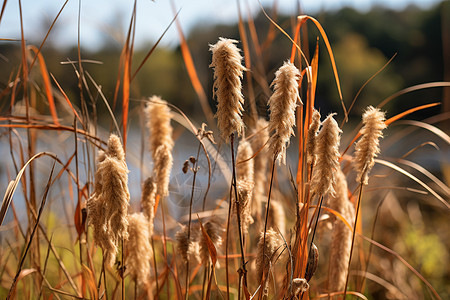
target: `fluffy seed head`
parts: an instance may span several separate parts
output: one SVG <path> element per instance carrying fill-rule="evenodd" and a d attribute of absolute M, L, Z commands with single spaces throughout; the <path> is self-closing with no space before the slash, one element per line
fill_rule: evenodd
<path fill-rule="evenodd" d="M 306 146 L 307 165 L 310 166 L 314 165 L 316 158 L 315 152 L 316 142 L 317 133 L 321 124 L 320 119 L 320 113 L 315 109 L 313 110 L 312 121 L 308 130 L 308 136 Z"/>
<path fill-rule="evenodd" d="M 264 147 L 269 138 L 268 127 L 268 123 L 265 119 L 261 118 L 256 122 L 255 127 L 252 132 L 256 135 L 252 138 L 252 148 L 254 153 L 259 151 L 258 155 L 254 159 L 254 180 L 255 184 L 253 192 L 252 207 L 252 216 L 260 216 L 262 211 L 262 202 L 265 198 L 265 191 L 267 179 L 267 169 L 268 161 L 267 152 L 267 147 Z"/>
<path fill-rule="evenodd" d="M 245 180 L 237 180 L 238 197 L 240 217 L 242 228 L 242 232 L 247 235 L 248 231 L 249 224 L 253 224 L 254 221 L 251 215 L 251 202 L 252 198 L 253 182 Z M 237 215 L 237 211 L 234 196 L 233 198 L 232 209 L 233 215 Z"/>
<path fill-rule="evenodd" d="M 269 132 L 272 134 L 269 141 L 269 147 L 279 162 L 285 164 L 286 149 L 289 144 L 291 135 L 294 135 L 293 125 L 295 127 L 295 111 L 297 104 L 297 99 L 299 99 L 298 84 L 300 77 L 300 72 L 291 62 L 285 62 L 275 74 L 275 78 L 271 85 L 274 87 L 274 92 L 268 102 L 270 110 Z"/>
<path fill-rule="evenodd" d="M 350 257 L 350 252 L 352 240 L 352 231 L 339 219 L 335 219 L 332 237 L 330 253 L 329 276 L 329 289 L 331 292 L 335 291 L 335 292 L 344 290 L 348 269 L 348 264 Z M 355 213 L 353 205 L 350 201 L 346 201 L 339 211 L 352 227 L 353 225 L 354 215 Z"/>
<path fill-rule="evenodd" d="M 362 117 L 363 127 L 361 130 L 361 137 L 355 146 L 355 153 L 354 164 L 355 170 L 358 172 L 356 181 L 360 183 L 368 184 L 368 174 L 376 162 L 374 160 L 380 152 L 379 140 L 382 136 L 382 130 L 386 128 L 385 119 L 385 113 L 376 108 L 369 106 L 364 113 Z"/>
<path fill-rule="evenodd" d="M 133 277 L 137 279 L 139 283 L 144 283 L 148 280 L 150 273 L 150 260 L 152 257 L 152 249 L 150 243 L 149 226 L 147 218 L 141 213 L 135 213 L 128 216 L 128 231 L 129 239 L 126 245 L 126 251 L 128 255 L 126 259 L 126 265 L 127 269 Z"/>
<path fill-rule="evenodd" d="M 146 106 L 145 111 L 146 116 L 147 120 L 147 126 L 150 134 L 149 139 L 150 149 L 155 160 L 157 150 L 161 145 L 165 145 L 171 151 L 173 147 L 174 143 L 172 138 L 172 134 L 173 130 L 170 123 L 171 119 L 171 112 L 168 106 L 166 101 L 157 96 L 152 96 Z"/>
<path fill-rule="evenodd" d="M 251 146 L 249 142 L 243 139 L 240 142 L 238 147 L 236 160 L 238 164 L 236 166 L 236 172 L 237 180 L 247 180 L 253 182 L 254 180 L 254 159 L 247 160 L 253 155 L 253 152 Z M 244 161 L 246 162 L 238 163 Z"/>
<path fill-rule="evenodd" d="M 169 187 L 170 175 L 173 163 L 173 157 L 171 152 L 171 148 L 169 148 L 165 145 L 161 145 L 156 151 L 154 163 L 154 172 L 156 180 L 157 189 L 157 193 L 162 196 L 167 196 L 169 193 Z"/>
<path fill-rule="evenodd" d="M 106 264 L 111 265 L 114 263 L 117 252 L 117 244 L 122 238 L 127 239 L 127 227 L 128 225 L 127 214 L 130 196 L 128 189 L 128 169 L 125 160 L 123 149 L 117 136 L 111 135 L 108 144 L 108 149 L 106 153 L 100 153 L 95 176 L 95 187 L 94 192 L 87 202 L 88 220 L 88 224 L 93 226 L 94 230 L 94 242 L 102 248 L 104 255 Z"/>
<path fill-rule="evenodd" d="M 292 280 L 293 295 L 295 296 L 299 295 L 298 294 L 306 292 L 309 288 L 309 285 L 305 278 L 296 278 Z"/>
<path fill-rule="evenodd" d="M 190 238 L 188 238 L 188 227 L 183 225 L 182 225 L 180 229 L 176 234 L 177 248 L 182 257 L 184 262 L 191 261 L 196 261 L 197 263 L 201 262 L 200 251 L 200 247 L 198 239 L 200 231 L 198 224 L 192 224 L 190 232 Z"/>
<path fill-rule="evenodd" d="M 212 219 L 204 223 L 203 226 L 205 230 L 215 247 L 218 248 L 222 245 L 222 237 L 221 237 L 223 230 L 220 221 L 216 218 L 217 219 Z M 211 262 L 210 255 L 207 242 L 203 234 L 200 234 L 199 242 L 200 246 L 200 255 L 202 263 L 205 265 L 209 262 Z"/>
<path fill-rule="evenodd" d="M 215 116 L 218 120 L 218 126 L 222 137 L 227 143 L 230 139 L 230 135 L 235 132 L 239 135 L 243 133 L 244 125 L 242 118 L 242 113 L 244 101 L 242 93 L 242 84 L 241 82 L 245 68 L 242 64 L 242 57 L 239 50 L 236 46 L 237 41 L 230 39 L 220 38 L 216 44 L 210 46 L 210 51 L 212 51 L 212 61 L 210 65 L 214 70 L 214 77 L 213 94 L 218 103 L 217 108 L 217 112 Z"/>
<path fill-rule="evenodd" d="M 157 189 L 156 184 L 153 179 L 153 176 L 146 179 L 143 185 L 142 191 L 141 204 L 143 211 L 144 216 L 147 218 L 149 227 L 148 229 L 150 238 L 153 234 L 154 223 L 153 225 L 155 215 L 154 210 L 156 198 L 156 193 Z"/>
<path fill-rule="evenodd" d="M 335 181 L 335 174 L 339 167 L 339 162 L 340 152 L 339 154 L 340 137 L 341 131 L 337 123 L 334 119 L 331 113 L 324 121 L 321 130 L 317 136 L 315 150 L 317 161 L 314 170 L 311 185 L 311 189 L 313 194 L 320 196 L 320 195 L 324 196 L 328 192 L 334 193 L 333 184 Z"/>
<path fill-rule="evenodd" d="M 283 243 L 277 232 L 271 228 L 266 231 L 265 244 L 264 243 L 264 230 L 260 234 L 260 238 L 257 247 L 257 258 L 256 262 L 257 266 L 257 273 L 258 283 L 261 283 L 264 289 L 263 291 L 264 295 L 268 295 L 269 285 L 268 276 L 269 270 L 276 258 L 275 252 Z M 266 282 L 261 282 L 264 276 Z M 265 258 L 262 258 L 264 254 Z"/>
<path fill-rule="evenodd" d="M 279 230 L 280 234 L 286 238 L 286 218 L 284 210 L 282 205 L 279 201 L 273 200 L 271 200 L 269 209 L 268 226 L 278 230 Z"/>

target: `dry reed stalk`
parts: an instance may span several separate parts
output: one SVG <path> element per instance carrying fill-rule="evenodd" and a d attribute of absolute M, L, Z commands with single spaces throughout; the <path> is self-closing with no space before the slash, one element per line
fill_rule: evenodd
<path fill-rule="evenodd" d="M 153 177 L 148 177 L 144 183 L 143 188 L 141 200 L 141 204 L 144 215 L 147 218 L 149 227 L 148 229 L 150 238 L 153 235 L 154 223 L 155 212 L 154 212 L 156 196 L 156 184 L 153 179 Z"/>
<path fill-rule="evenodd" d="M 379 143 L 379 139 L 382 138 L 382 130 L 386 128 L 385 119 L 385 113 L 376 108 L 369 106 L 364 113 L 362 117 L 363 127 L 360 132 L 362 136 L 355 146 L 354 168 L 358 172 L 356 181 L 368 185 L 368 174 L 374 165 L 375 163 L 374 159 L 380 152 Z"/>
<path fill-rule="evenodd" d="M 344 288 L 347 275 L 350 250 L 352 239 L 352 230 L 345 225 L 340 219 L 334 217 L 334 227 L 332 237 L 330 252 L 329 275 L 328 288 L 330 292 L 342 291 Z M 340 213 L 351 225 L 354 217 L 354 208 L 348 197 L 347 182 L 345 176 L 341 170 L 338 170 L 336 177 L 335 188 L 336 194 L 330 198 L 329 206 Z"/>
<path fill-rule="evenodd" d="M 261 218 L 262 208 L 262 204 L 264 195 L 266 194 L 265 189 L 267 181 L 267 167 L 268 165 L 267 148 L 263 146 L 265 145 L 269 138 L 268 126 L 268 122 L 263 118 L 259 118 L 252 133 L 256 134 L 252 140 L 252 148 L 254 153 L 260 151 L 254 158 L 254 181 L 255 183 L 253 192 L 252 207 L 252 215 L 259 219 Z"/>
<path fill-rule="evenodd" d="M 322 128 L 317 136 L 315 147 L 315 154 L 317 161 L 315 166 L 311 183 L 311 190 L 313 195 L 320 196 L 325 196 L 329 191 L 332 195 L 334 191 L 333 187 L 335 180 L 335 174 L 339 167 L 339 159 L 340 155 L 339 151 L 340 137 L 341 131 L 337 123 L 334 119 L 331 113 L 323 122 Z"/>
<path fill-rule="evenodd" d="M 362 136 L 355 146 L 354 166 L 357 172 L 358 172 L 356 180 L 360 183 L 359 192 L 357 203 L 351 242 L 349 260 L 347 269 L 350 269 L 352 254 L 353 254 L 356 231 L 356 227 L 358 223 L 358 219 L 360 208 L 363 189 L 363 186 L 368 184 L 368 174 L 375 163 L 374 158 L 380 153 L 379 140 L 382 136 L 382 130 L 386 128 L 385 119 L 385 113 L 376 108 L 369 106 L 364 113 L 362 117 L 363 121 L 363 127 L 360 132 Z M 346 295 L 349 277 L 349 273 L 348 271 L 344 288 L 344 299 Z"/>
<path fill-rule="evenodd" d="M 108 142 L 108 149 L 107 153 L 99 153 L 99 159 L 95 176 L 95 187 L 94 192 L 87 201 L 88 221 L 88 225 L 92 225 L 94 230 L 94 242 L 101 247 L 104 253 L 105 263 L 112 266 L 115 260 L 118 251 L 117 246 L 120 240 L 127 238 L 127 225 L 128 227 L 127 214 L 130 195 L 128 189 L 128 170 L 120 140 L 116 135 L 111 135 Z"/>
<path fill-rule="evenodd" d="M 282 67 L 279 68 L 275 74 L 275 78 L 271 85 L 274 87 L 274 92 L 268 102 L 270 109 L 269 131 L 272 135 L 269 140 L 269 147 L 276 158 L 279 162 L 285 164 L 286 149 L 290 142 L 290 138 L 294 133 L 293 127 L 295 124 L 295 110 L 297 106 L 297 100 L 299 99 L 298 84 L 300 77 L 300 72 L 291 62 L 285 62 Z"/>
<path fill-rule="evenodd" d="M 243 77 L 243 71 L 246 70 L 242 63 L 242 57 L 239 50 L 236 46 L 237 41 L 230 39 L 220 38 L 216 44 L 210 46 L 210 51 L 212 51 L 212 61 L 210 65 L 214 70 L 214 75 L 213 96 L 218 100 L 217 111 L 215 116 L 218 120 L 218 127 L 222 138 L 229 143 L 231 134 L 235 132 L 240 136 L 243 132 L 244 128 L 244 124 L 242 120 L 242 113 L 244 101 L 242 93 L 242 85 L 241 81 Z"/>
<path fill-rule="evenodd" d="M 269 271 L 275 261 L 276 255 L 274 255 L 277 250 L 283 242 L 279 235 L 276 231 L 271 228 L 269 228 L 266 232 L 261 232 L 259 241 L 257 247 L 257 256 L 256 260 L 257 268 L 257 279 L 261 286 L 263 296 L 268 296 L 269 290 L 269 282 L 268 277 Z"/>
<path fill-rule="evenodd" d="M 126 247 L 126 254 L 127 252 L 126 262 L 127 270 L 138 283 L 142 284 L 146 284 L 150 275 L 150 260 L 152 256 L 152 249 L 150 243 L 150 236 L 148 220 L 144 214 L 140 213 L 135 213 L 128 216 L 128 232 L 129 238 Z"/>

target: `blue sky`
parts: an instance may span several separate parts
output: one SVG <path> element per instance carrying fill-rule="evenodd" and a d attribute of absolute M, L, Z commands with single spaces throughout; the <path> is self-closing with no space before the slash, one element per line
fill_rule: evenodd
<path fill-rule="evenodd" d="M 130 0 L 81 0 L 81 43 L 83 48 L 96 49 L 106 40 L 116 40 L 121 42 L 126 31 L 132 10 L 134 1 Z M 179 18 L 186 34 L 196 25 L 209 26 L 215 23 L 231 23 L 237 21 L 237 0 L 174 0 L 176 8 L 181 10 Z M 169 0 L 137 0 L 138 9 L 136 33 L 136 45 L 140 46 L 158 38 L 172 20 L 173 14 Z M 49 25 L 55 17 L 65 1 L 61 0 L 22 0 L 25 38 L 35 44 L 42 40 Z M 372 6 L 378 4 L 397 9 L 401 9 L 410 4 L 427 7 L 440 2 L 439 0 L 299 0 L 305 13 L 313 15 L 321 10 L 331 10 L 338 9 L 343 6 L 350 6 L 362 10 L 368 10 Z M 78 0 L 69 0 L 50 37 L 50 42 L 58 46 L 69 46 L 77 43 L 77 32 Z M 19 12 L 18 1 L 9 0 L 7 4 L 4 16 L 0 25 L 0 38 L 20 39 Z M 296 11 L 298 0 L 277 0 L 280 12 L 290 14 Z M 260 9 L 258 0 L 240 0 L 241 9 L 245 12 L 249 11 L 254 15 L 258 13 Z M 168 31 L 162 42 L 166 46 L 173 46 L 178 44 L 178 38 L 175 26 Z M 274 0 L 260 0 L 264 6 L 272 6 Z"/>

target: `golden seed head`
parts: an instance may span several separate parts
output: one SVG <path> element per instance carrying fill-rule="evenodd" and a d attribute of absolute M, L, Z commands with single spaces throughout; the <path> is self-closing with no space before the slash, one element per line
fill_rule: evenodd
<path fill-rule="evenodd" d="M 317 161 L 316 166 L 315 164 L 311 185 L 312 193 L 318 196 L 325 196 L 329 191 L 332 195 L 334 193 L 333 184 L 335 181 L 335 174 L 339 167 L 339 159 L 340 155 L 339 150 L 341 131 L 337 123 L 334 119 L 331 113 L 324 121 L 321 130 L 317 136 L 315 150 Z"/>
<path fill-rule="evenodd" d="M 382 130 L 386 128 L 385 119 L 385 113 L 376 108 L 369 106 L 364 113 L 362 117 L 363 127 L 361 130 L 361 137 L 355 146 L 355 151 L 354 164 L 355 170 L 358 172 L 356 181 L 360 183 L 368 184 L 368 174 L 376 162 L 374 160 L 380 152 L 379 143 L 379 139 L 382 138 Z"/>
<path fill-rule="evenodd" d="M 243 71 L 246 70 L 242 63 L 242 57 L 239 50 L 236 46 L 237 41 L 230 39 L 220 38 L 216 44 L 210 46 L 210 51 L 212 51 L 212 61 L 210 65 L 214 70 L 214 74 L 213 95 L 216 99 L 218 103 L 217 108 L 217 112 L 215 116 L 218 120 L 218 127 L 223 139 L 228 142 L 232 133 L 236 132 L 239 136 L 243 133 L 244 125 L 242 119 L 242 115 L 244 100 L 242 93 L 242 85 L 241 81 L 243 77 Z"/>
<path fill-rule="evenodd" d="M 127 271 L 140 283 L 144 283 L 149 279 L 150 273 L 150 260 L 152 257 L 152 248 L 150 244 L 149 224 L 147 218 L 141 213 L 135 213 L 128 216 L 128 231 L 129 239 L 126 244 L 126 251 L 127 255 L 125 263 Z"/>
<path fill-rule="evenodd" d="M 299 99 L 298 84 L 300 77 L 300 72 L 291 62 L 285 62 L 275 74 L 275 78 L 271 85 L 274 87 L 274 92 L 268 102 L 270 110 L 269 133 L 272 134 L 269 141 L 269 147 L 279 162 L 285 164 L 286 149 L 289 144 L 291 135 L 294 135 L 293 125 L 295 127 L 295 111 L 297 104 L 297 99 Z"/>

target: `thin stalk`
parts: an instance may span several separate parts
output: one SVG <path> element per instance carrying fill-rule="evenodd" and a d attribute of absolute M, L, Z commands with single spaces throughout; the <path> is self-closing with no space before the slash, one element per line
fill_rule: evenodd
<path fill-rule="evenodd" d="M 134 300 L 138 299 L 137 298 L 137 285 L 138 285 L 137 281 L 137 277 L 135 277 L 134 280 Z"/>
<path fill-rule="evenodd" d="M 234 153 L 234 132 L 231 135 L 231 153 L 232 157 L 233 177 L 233 182 L 235 198 L 237 217 L 238 228 L 240 245 L 241 255 L 241 267 L 238 272 L 239 272 L 239 280 L 240 282 L 238 292 L 238 299 L 240 299 L 240 287 L 243 278 L 243 284 L 246 289 L 247 287 L 247 275 L 244 249 L 241 223 L 240 214 L 239 202 L 237 189 L 236 176 L 235 160 Z"/>
<path fill-rule="evenodd" d="M 166 264 L 166 270 L 169 270 L 169 265 L 167 253 L 167 239 L 165 221 L 165 215 L 164 204 L 162 201 L 163 199 L 161 198 L 161 211 L 162 215 L 163 231 L 163 242 L 164 256 Z M 166 287 L 167 291 L 167 298 L 170 299 L 170 287 L 168 275 L 169 272 L 166 272 L 166 279 L 167 283 Z"/>
<path fill-rule="evenodd" d="M 125 270 L 124 253 L 124 239 L 122 235 L 121 245 L 121 249 L 122 251 L 121 256 L 122 262 L 121 269 L 122 267 L 121 274 L 121 278 L 122 296 L 122 300 L 126 299 L 125 298 L 125 285 L 124 276 Z"/>
<path fill-rule="evenodd" d="M 264 225 L 263 244 L 263 263 L 262 261 L 263 269 L 263 281 L 265 281 L 264 275 L 265 257 L 265 251 L 266 235 L 268 219 L 269 212 L 270 200 L 273 182 L 276 159 L 277 154 L 274 154 L 274 156 L 272 164 L 271 176 L 269 188 L 267 204 L 266 209 L 265 221 Z M 263 290 L 262 288 L 259 295 L 260 300 L 263 294 Z"/>
<path fill-rule="evenodd" d="M 104 261 L 103 259 L 102 265 L 103 279 L 104 283 L 104 287 L 106 300 L 108 300 L 107 284 L 106 277 L 106 273 L 105 268 Z"/>
<path fill-rule="evenodd" d="M 321 208 L 323 200 L 323 195 L 320 199 L 318 208 L 318 212 L 315 223 L 311 239 L 310 245 L 310 249 L 311 249 L 314 239 L 318 222 L 320 216 Z"/>
<path fill-rule="evenodd" d="M 356 211 L 355 220 L 353 228 L 352 239 L 350 254 L 349 259 L 348 268 L 345 286 L 344 292 L 343 299 L 345 299 L 349 277 L 349 273 L 353 251 L 354 247 L 354 243 L 356 231 L 356 229 L 359 213 L 361 198 L 362 196 L 363 184 L 361 181 L 360 186 L 360 188 L 357 205 Z"/>
<path fill-rule="evenodd" d="M 193 181 L 192 185 L 190 201 L 189 210 L 188 232 L 188 246 L 190 242 L 191 227 L 192 215 L 192 206 L 194 194 L 195 184 L 197 172 L 198 161 L 200 150 L 201 144 L 199 143 L 196 159 L 194 163 L 193 164 Z M 186 290 L 185 299 L 188 300 L 189 292 L 189 258 L 186 262 Z"/>
<path fill-rule="evenodd" d="M 153 251 L 153 256 L 154 266 L 155 278 L 156 288 L 157 294 L 159 290 L 158 275 L 157 266 L 155 250 L 156 248 L 155 249 L 154 239 L 152 235 L 151 240 Z"/>
<path fill-rule="evenodd" d="M 205 296 L 205 288 L 207 277 L 209 273 L 208 270 L 209 272 L 209 262 L 207 262 L 207 264 L 204 269 L 203 279 L 202 286 L 202 292 L 201 299 L 203 300 Z"/>
<path fill-rule="evenodd" d="M 227 221 L 226 237 L 225 244 L 225 261 L 226 275 L 227 295 L 227 299 L 230 299 L 229 290 L 229 274 L 228 255 L 228 251 L 229 233 L 231 214 L 231 208 L 232 188 L 232 184 L 230 187 L 229 194 L 229 198 L 230 200 L 228 212 Z"/>

